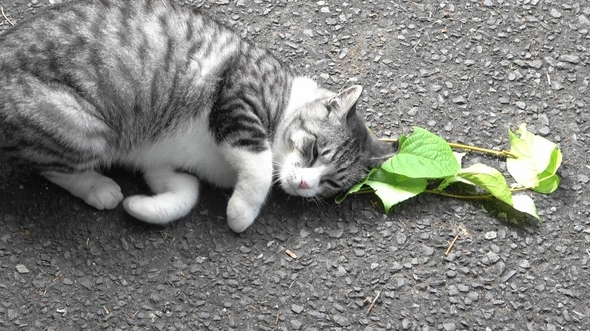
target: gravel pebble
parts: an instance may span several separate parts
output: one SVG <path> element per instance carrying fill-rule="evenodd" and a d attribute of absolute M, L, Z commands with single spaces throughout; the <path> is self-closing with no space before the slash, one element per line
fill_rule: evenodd
<path fill-rule="evenodd" d="M 446 331 L 452 331 L 456 330 L 456 326 L 455 323 L 444 323 L 443 325 L 443 329 Z"/>
<path fill-rule="evenodd" d="M 463 105 L 461 104 L 465 104 L 467 102 L 465 98 L 462 96 L 457 96 L 452 99 L 453 103 Z"/>
<path fill-rule="evenodd" d="M 334 322 L 336 322 L 339 326 L 343 327 L 347 327 L 351 325 L 351 323 L 347 317 L 340 315 L 334 315 L 333 318 Z"/>
<path fill-rule="evenodd" d="M 397 233 L 396 236 L 396 242 L 398 245 L 402 245 L 406 242 L 407 238 L 403 233 Z"/>
<path fill-rule="evenodd" d="M 299 330 L 302 326 L 303 325 L 300 321 L 296 320 L 291 320 L 290 322 L 291 328 L 295 330 Z"/>
<path fill-rule="evenodd" d="M 420 110 L 420 107 L 413 107 L 406 113 L 410 116 L 414 116 L 418 114 Z"/>
<path fill-rule="evenodd" d="M 541 60 L 534 60 L 529 62 L 529 66 L 533 68 L 538 69 L 542 67 L 543 63 Z"/>
<path fill-rule="evenodd" d="M 423 244 L 422 247 L 422 251 L 423 255 L 428 256 L 430 256 L 434 254 L 434 250 L 433 248 Z"/>
<path fill-rule="evenodd" d="M 338 229 L 334 230 L 326 230 L 326 232 L 330 238 L 339 238 L 343 236 L 344 230 L 342 229 Z"/>
<path fill-rule="evenodd" d="M 484 234 L 484 238 L 488 240 L 492 240 L 497 238 L 497 232 L 493 231 L 489 231 Z"/>
<path fill-rule="evenodd" d="M 29 271 L 23 264 L 19 264 L 15 266 L 16 269 L 19 274 L 24 274 L 29 273 Z"/>
<path fill-rule="evenodd" d="M 541 127 L 538 131 L 541 136 L 548 136 L 550 133 L 550 128 L 546 126 L 542 126 L 544 127 Z"/>
<path fill-rule="evenodd" d="M 78 283 L 82 285 L 82 286 L 88 290 L 92 290 L 94 284 L 93 283 L 89 278 L 80 278 L 78 281 Z"/>
<path fill-rule="evenodd" d="M 291 306 L 291 310 L 297 314 L 300 314 L 302 311 L 303 313 L 304 307 L 299 305 L 293 304 Z"/>
<path fill-rule="evenodd" d="M 571 63 L 576 64 L 580 63 L 580 57 L 576 55 L 561 55 L 559 58 L 560 61 L 568 62 Z"/>
<path fill-rule="evenodd" d="M 554 8 L 553 7 L 550 11 L 550 15 L 555 18 L 561 18 L 562 16 L 561 12 Z"/>

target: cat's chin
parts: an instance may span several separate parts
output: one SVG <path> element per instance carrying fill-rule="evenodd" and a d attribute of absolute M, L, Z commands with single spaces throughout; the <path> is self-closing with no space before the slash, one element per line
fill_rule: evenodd
<path fill-rule="evenodd" d="M 281 181 L 281 187 L 286 193 L 290 195 L 304 197 L 308 198 L 316 196 L 319 194 L 319 190 L 316 188 L 309 188 L 305 189 L 301 188 L 296 188 L 294 187 L 295 185 L 286 181 Z"/>

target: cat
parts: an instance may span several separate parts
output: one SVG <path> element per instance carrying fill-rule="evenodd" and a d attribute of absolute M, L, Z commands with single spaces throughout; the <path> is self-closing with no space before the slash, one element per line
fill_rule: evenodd
<path fill-rule="evenodd" d="M 225 188 L 234 188 L 226 208 L 229 228 L 238 234 L 253 224 L 275 181 L 288 194 L 304 197 L 332 196 L 346 189 L 361 178 L 369 167 L 377 166 L 394 153 L 393 146 L 379 141 L 369 133 L 355 107 L 363 87 L 351 86 L 336 93 L 321 87 L 312 79 L 298 75 L 269 52 L 242 39 L 229 28 L 196 10 L 165 0 L 79 0 L 52 6 L 30 19 L 24 20 L 1 36 L 0 59 L 0 153 L 6 160 L 30 165 L 44 177 L 99 210 L 116 208 L 120 202 L 131 216 L 148 223 L 164 225 L 186 216 L 198 202 L 200 180 Z M 124 198 L 119 185 L 98 171 L 117 164 L 140 170 L 154 195 L 137 195 Z"/>

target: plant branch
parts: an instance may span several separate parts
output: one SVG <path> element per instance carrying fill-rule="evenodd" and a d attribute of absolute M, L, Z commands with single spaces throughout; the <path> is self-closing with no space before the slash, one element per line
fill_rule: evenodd
<path fill-rule="evenodd" d="M 462 149 L 491 154 L 496 156 L 517 158 L 519 157 L 515 154 L 505 150 L 499 151 L 484 148 L 473 146 L 455 143 L 447 143 L 453 148 L 455 148 Z"/>
<path fill-rule="evenodd" d="M 459 199 L 468 200 L 483 200 L 485 199 L 494 198 L 493 194 L 479 195 L 459 195 L 447 193 L 442 191 L 434 190 L 424 190 L 423 193 L 427 193 L 441 196 Z M 369 188 L 365 188 L 360 190 L 356 192 L 350 193 L 352 195 L 371 194 L 375 193 L 375 190 Z M 510 192 L 512 193 L 530 190 L 532 188 L 519 187 L 521 188 L 509 188 Z"/>
<path fill-rule="evenodd" d="M 506 157 L 517 158 L 519 157 L 515 154 L 505 150 L 499 151 L 484 148 L 473 146 L 456 143 L 446 142 L 452 148 L 462 149 L 467 150 L 478 152 L 486 153 L 501 157 Z M 393 143 L 398 141 L 397 139 L 383 138 L 378 139 L 385 142 L 389 142 Z"/>

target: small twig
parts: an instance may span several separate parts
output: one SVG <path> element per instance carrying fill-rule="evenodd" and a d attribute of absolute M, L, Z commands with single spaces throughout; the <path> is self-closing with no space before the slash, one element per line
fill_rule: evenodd
<path fill-rule="evenodd" d="M 0 8 L 1 13 L 5 20 L 9 22 L 10 25 L 11 23 L 11 26 L 15 26 L 15 24 L 11 22 L 5 14 L 4 9 L 5 8 L 1 7 Z"/>
<path fill-rule="evenodd" d="M 368 308 L 366 312 L 366 315 L 368 315 L 370 314 L 378 299 L 381 293 L 381 291 L 378 291 L 377 295 L 375 297 Z"/>
<path fill-rule="evenodd" d="M 459 236 L 460 235 L 456 235 L 448 247 L 444 254 L 446 256 L 448 255 L 453 247 Z"/>
<path fill-rule="evenodd" d="M 416 49 L 419 44 L 421 40 L 421 37 L 416 43 L 413 48 L 413 51 L 416 52 Z"/>
<path fill-rule="evenodd" d="M 287 255 L 294 259 L 297 259 L 297 255 L 293 252 L 291 250 L 287 249 L 285 252 Z"/>
<path fill-rule="evenodd" d="M 280 313 L 277 313 L 275 321 L 275 325 L 278 325 L 279 321 L 279 319 Z"/>

